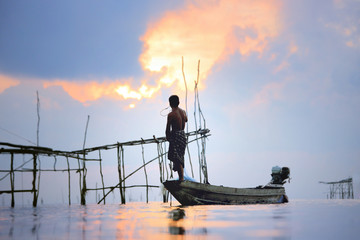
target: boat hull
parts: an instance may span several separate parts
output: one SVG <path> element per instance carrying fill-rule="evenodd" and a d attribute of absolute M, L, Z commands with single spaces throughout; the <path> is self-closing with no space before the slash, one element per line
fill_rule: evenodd
<path fill-rule="evenodd" d="M 188 181 L 166 181 L 162 183 L 168 191 L 183 205 L 228 205 L 251 204 L 271 204 L 288 202 L 288 199 L 285 193 L 285 189 L 281 187 L 247 188 L 237 188 L 217 186 Z"/>

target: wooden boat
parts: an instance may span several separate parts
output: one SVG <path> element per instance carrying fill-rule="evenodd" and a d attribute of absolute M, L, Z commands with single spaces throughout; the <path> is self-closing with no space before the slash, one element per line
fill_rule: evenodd
<path fill-rule="evenodd" d="M 288 168 L 283 168 L 286 173 L 277 172 L 272 174 L 273 178 L 270 183 L 264 186 L 260 186 L 255 188 L 238 188 L 219 186 L 189 181 L 182 181 L 172 180 L 163 182 L 164 187 L 183 205 L 219 205 L 217 204 L 226 205 L 249 204 L 267 204 L 284 203 L 288 202 L 288 198 L 286 195 L 283 185 L 288 177 L 290 172 Z"/>
<path fill-rule="evenodd" d="M 284 187 L 273 187 L 245 188 L 237 188 L 218 186 L 188 181 L 181 181 L 174 180 L 172 181 L 167 181 L 163 182 L 164 186 L 182 205 L 211 205 L 220 204 L 224 205 L 245 204 L 264 204 L 283 203 L 288 202 Z"/>

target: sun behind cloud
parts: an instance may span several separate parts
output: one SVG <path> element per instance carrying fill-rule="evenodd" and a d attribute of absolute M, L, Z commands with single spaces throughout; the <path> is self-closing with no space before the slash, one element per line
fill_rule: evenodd
<path fill-rule="evenodd" d="M 100 83 L 96 81 L 73 81 L 57 80 L 55 81 L 45 81 L 43 85 L 46 89 L 51 86 L 61 86 L 71 97 L 80 102 L 85 103 L 91 101 L 95 101 L 102 97 L 108 97 L 118 99 L 133 99 L 140 100 L 145 97 L 150 99 L 157 90 L 156 88 L 143 85 L 137 90 L 133 90 L 127 80 L 104 81 Z"/>
<path fill-rule="evenodd" d="M 184 56 L 187 67 L 187 84 L 191 91 L 194 87 L 194 82 L 197 78 L 197 61 L 201 59 L 201 67 L 200 80 L 205 79 L 211 71 L 214 65 L 226 59 L 230 55 L 238 52 L 242 55 L 246 56 L 254 52 L 261 55 L 265 50 L 269 40 L 277 36 L 281 25 L 278 17 L 279 5 L 279 1 L 223 0 L 221 1 L 188 1 L 186 7 L 180 10 L 168 12 L 158 21 L 150 24 L 148 30 L 141 39 L 144 43 L 145 50 L 140 57 L 140 61 L 144 69 L 153 72 L 165 72 L 159 82 L 169 85 L 176 83 L 183 88 L 183 81 L 181 67 L 181 56 Z M 202 80 L 199 87 L 204 85 Z"/>
<path fill-rule="evenodd" d="M 141 38 L 144 45 L 143 51 L 139 58 L 145 76 L 159 76 L 155 81 L 151 81 L 145 77 L 141 79 L 95 79 L 91 80 L 83 79 L 57 79 L 42 80 L 45 88 L 52 86 L 60 86 L 74 99 L 86 105 L 105 97 L 117 100 L 132 99 L 138 102 L 144 98 L 151 98 L 156 96 L 158 92 L 165 88 L 174 88 L 180 91 L 185 90 L 182 68 L 182 56 L 185 61 L 185 67 L 186 85 L 189 91 L 194 90 L 195 82 L 198 78 L 198 63 L 200 59 L 199 83 L 197 87 L 202 90 L 206 85 L 206 79 L 216 65 L 221 63 L 234 53 L 238 53 L 245 57 L 255 52 L 260 58 L 267 47 L 269 42 L 278 35 L 281 28 L 279 17 L 280 5 L 278 0 L 269 1 L 265 0 L 220 0 L 216 1 L 200 0 L 186 1 L 185 6 L 181 9 L 166 12 L 162 17 L 148 24 L 148 28 Z M 19 83 L 15 81 L 3 81 L 0 90 Z M 132 104 L 130 108 L 134 108 L 136 103 Z"/>

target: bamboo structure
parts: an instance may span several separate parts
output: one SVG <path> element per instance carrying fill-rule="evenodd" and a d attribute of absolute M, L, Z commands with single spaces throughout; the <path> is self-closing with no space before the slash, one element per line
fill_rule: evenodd
<path fill-rule="evenodd" d="M 320 181 L 319 183 L 325 184 L 329 185 L 329 193 L 327 196 L 328 199 L 354 199 L 353 186 L 353 180 L 352 178 L 348 178 L 340 181 L 332 182 L 326 182 Z"/>
<path fill-rule="evenodd" d="M 169 172 L 170 170 L 166 165 L 166 143 L 166 137 L 156 138 L 154 135 L 153 138 L 124 142 L 100 146 L 73 151 L 61 151 L 43 147 L 19 145 L 10 143 L 0 142 L 0 155 L 10 155 L 10 168 L 7 170 L 0 170 L 0 173 L 6 173 L 0 180 L 3 180 L 9 176 L 10 182 L 10 190 L 0 190 L 0 194 L 11 194 L 11 207 L 15 207 L 15 197 L 17 193 L 33 193 L 33 199 L 32 205 L 36 207 L 38 203 L 40 180 L 38 175 L 42 172 L 66 172 L 68 181 L 68 204 L 71 205 L 71 195 L 70 173 L 73 172 L 79 174 L 79 185 L 81 201 L 82 206 L 86 204 L 86 193 L 89 191 L 98 191 L 102 192 L 102 198 L 97 202 L 105 204 L 106 198 L 114 189 L 119 189 L 122 204 L 126 204 L 125 195 L 125 190 L 129 188 L 140 187 L 146 188 L 146 202 L 148 202 L 148 194 L 149 188 L 159 188 L 159 185 L 153 185 L 149 184 L 146 166 L 158 159 L 160 175 L 160 183 L 170 178 Z M 107 151 L 113 149 L 117 149 L 117 156 L 114 158 L 117 159 L 119 180 L 118 184 L 114 186 L 106 186 L 104 182 L 102 167 L 102 151 Z M 127 147 L 137 146 L 138 145 L 142 146 L 142 155 L 143 165 L 127 175 L 125 173 L 125 167 L 124 148 Z M 91 162 L 94 161 L 99 162 L 99 173 L 101 177 L 101 187 L 87 188 L 86 170 L 86 162 Z M 15 177 L 16 173 L 23 173 L 26 172 L 32 172 L 32 189 L 15 189 Z M 141 169 L 145 171 L 146 185 L 138 185 L 126 186 L 124 182 Z M 189 139 L 188 144 L 207 138 L 210 134 L 208 129 L 198 129 L 200 130 L 190 132 L 186 134 Z M 159 156 L 147 161 L 145 160 L 144 147 L 145 144 L 156 144 L 156 150 Z M 54 164 L 52 169 L 44 169 L 38 164 L 40 155 L 47 160 L 54 159 Z M 16 167 L 14 159 L 16 155 L 32 155 L 30 160 Z M 60 168 L 56 166 L 61 157 L 64 161 L 66 168 Z M 98 152 L 98 158 L 86 158 L 91 152 Z M 169 195 L 166 191 L 163 195 L 163 202 L 167 202 Z M 25 168 L 31 162 L 32 162 L 32 168 Z M 70 167 L 77 163 L 77 167 Z"/>

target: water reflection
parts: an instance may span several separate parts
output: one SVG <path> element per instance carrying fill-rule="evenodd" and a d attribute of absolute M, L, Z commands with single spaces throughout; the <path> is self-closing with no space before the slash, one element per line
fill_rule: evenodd
<path fill-rule="evenodd" d="M 360 223 L 358 216 L 360 212 L 360 201 L 349 204 L 330 202 L 300 202 L 278 205 L 217 206 L 172 207 L 167 204 L 157 203 L 146 204 L 142 203 L 131 203 L 124 205 L 97 205 L 77 206 L 43 206 L 36 208 L 0 208 L 0 239 L 134 239 L 256 239 L 260 238 L 271 239 L 289 239 L 293 238 L 306 239 L 313 238 L 330 239 L 338 235 L 338 230 L 334 227 L 327 226 L 340 226 L 345 239 L 352 239 L 360 234 L 357 227 Z"/>
<path fill-rule="evenodd" d="M 181 208 L 177 208 L 170 211 L 169 212 L 168 216 L 171 220 L 169 223 L 169 233 L 172 235 L 184 235 L 185 233 L 185 229 L 183 226 L 183 221 L 178 221 L 184 219 L 185 215 L 185 210 Z"/>
<path fill-rule="evenodd" d="M 13 211 L 15 209 L 11 209 L 10 216 L 10 220 L 11 222 L 9 232 L 9 236 L 12 237 L 13 235 L 14 229 L 14 225 L 15 217 Z"/>
<path fill-rule="evenodd" d="M 38 213 L 36 209 L 34 208 L 32 213 L 33 219 L 33 226 L 31 230 L 33 236 L 36 236 L 41 225 L 41 216 L 38 216 Z"/>

